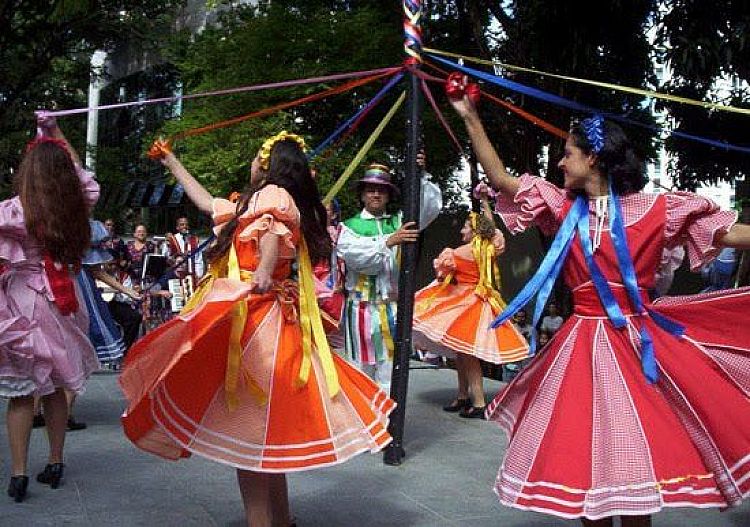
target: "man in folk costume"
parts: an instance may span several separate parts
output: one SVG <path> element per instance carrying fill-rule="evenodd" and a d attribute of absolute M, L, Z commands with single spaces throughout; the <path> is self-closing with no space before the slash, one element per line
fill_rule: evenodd
<path fill-rule="evenodd" d="M 167 233 L 164 248 L 164 255 L 168 257 L 170 265 L 174 265 L 180 260 L 188 260 L 174 270 L 178 278 L 183 279 L 189 275 L 193 277 L 195 284 L 199 280 L 204 273 L 204 266 L 201 252 L 196 253 L 193 258 L 189 259 L 186 257 L 198 248 L 200 242 L 197 236 L 190 233 L 189 219 L 185 217 L 179 217 L 176 223 L 176 233 Z"/>
<path fill-rule="evenodd" d="M 337 254 L 344 261 L 346 269 L 345 286 L 347 297 L 343 320 L 345 343 L 345 356 L 388 391 L 391 379 L 398 287 L 400 244 L 416 242 L 420 233 L 413 221 L 402 225 L 402 213 L 388 214 L 385 207 L 399 192 L 392 182 L 389 167 L 373 163 L 366 170 L 363 178 L 357 182 L 357 189 L 364 206 L 360 213 L 344 222 L 336 247 Z M 423 229 L 436 219 L 442 207 L 442 195 L 440 190 L 429 178 L 429 174 L 423 171 L 421 181 L 421 207 L 419 228 Z M 425 157 L 419 153 L 417 161 L 424 170 Z"/>

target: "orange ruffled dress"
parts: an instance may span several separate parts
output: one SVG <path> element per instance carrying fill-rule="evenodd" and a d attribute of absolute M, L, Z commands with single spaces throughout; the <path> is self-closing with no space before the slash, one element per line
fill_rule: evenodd
<path fill-rule="evenodd" d="M 289 279 L 300 244 L 299 212 L 290 195 L 282 188 L 270 184 L 252 196 L 248 211 L 241 216 L 228 262 L 229 278 L 215 266 L 190 308 L 138 341 L 129 352 L 119 381 L 129 403 L 122 420 L 127 437 L 140 448 L 173 460 L 195 454 L 242 469 L 264 472 L 296 471 L 337 464 L 365 451 L 377 452 L 392 440 L 387 431 L 388 415 L 396 405 L 372 380 L 331 352 L 313 347 L 311 353 L 305 353 L 301 322 L 309 318 L 299 302 L 310 305 L 298 295 L 297 282 Z M 276 285 L 266 294 L 250 294 L 249 281 L 260 260 L 259 239 L 269 231 L 280 236 L 279 259 L 273 274 Z M 233 217 L 237 206 L 228 200 L 216 199 L 212 209 L 216 233 Z M 236 327 L 241 306 L 246 308 L 242 325 Z M 233 356 L 233 326 L 238 349 Z M 233 261 L 238 270 L 232 279 Z"/>
<path fill-rule="evenodd" d="M 418 292 L 415 298 L 413 329 L 413 342 L 416 347 L 451 357 L 460 352 L 496 364 L 514 362 L 527 358 L 529 348 L 526 340 L 510 320 L 495 329 L 490 329 L 490 325 L 505 305 L 498 292 L 491 288 L 476 287 L 480 284 L 480 271 L 470 243 L 454 249 L 445 248 L 433 263 L 438 279 Z M 497 229 L 493 243 L 496 255 L 503 251 L 504 239 Z"/>

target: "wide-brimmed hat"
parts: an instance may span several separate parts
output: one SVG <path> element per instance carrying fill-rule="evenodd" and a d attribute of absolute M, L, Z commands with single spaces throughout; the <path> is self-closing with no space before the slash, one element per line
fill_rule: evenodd
<path fill-rule="evenodd" d="M 383 164 L 372 163 L 365 170 L 364 176 L 356 182 L 358 192 L 361 192 L 363 186 L 367 184 L 385 186 L 393 195 L 399 195 L 399 188 L 391 182 L 391 176 L 389 168 Z"/>

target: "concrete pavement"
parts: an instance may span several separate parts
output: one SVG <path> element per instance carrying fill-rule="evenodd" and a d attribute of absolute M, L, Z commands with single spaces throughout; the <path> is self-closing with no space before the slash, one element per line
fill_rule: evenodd
<path fill-rule="evenodd" d="M 546 527 L 581 524 L 540 514 L 523 512 L 501 506 L 490 488 L 505 448 L 505 437 L 496 425 L 484 421 L 463 419 L 442 411 L 440 407 L 454 395 L 455 371 L 418 369 L 411 372 L 405 443 L 407 458 L 401 467 L 384 466 L 381 455 L 364 454 L 343 465 L 289 476 L 290 499 L 299 527 L 444 527 L 467 526 Z M 31 480 L 27 502 L 16 504 L 4 494 L 9 472 L 8 450 L 3 411 L 0 439 L 1 473 L 0 526 L 157 526 L 161 527 L 244 526 L 244 517 L 233 469 L 197 457 L 172 463 L 137 450 L 123 436 L 118 417 L 125 405 L 112 374 L 93 375 L 86 392 L 76 405 L 76 418 L 88 423 L 89 429 L 68 434 L 66 453 L 66 476 L 62 487 L 54 491 Z M 750 526 L 750 502 L 722 513 L 717 510 L 673 509 L 654 516 L 654 527 L 694 526 L 731 527 Z M 43 430 L 34 430 L 28 466 L 34 475 L 45 465 L 47 448 Z M 488 397 L 499 388 L 500 382 L 485 380 Z"/>

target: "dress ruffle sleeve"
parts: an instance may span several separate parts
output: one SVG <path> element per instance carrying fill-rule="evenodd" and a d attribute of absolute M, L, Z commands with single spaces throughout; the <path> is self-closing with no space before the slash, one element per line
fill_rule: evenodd
<path fill-rule="evenodd" d="M 691 269 L 695 271 L 715 258 L 722 249 L 714 244 L 718 233 L 726 234 L 737 221 L 737 212 L 721 210 L 717 204 L 710 199 L 686 192 L 666 193 L 666 213 L 665 236 L 667 248 L 673 248 L 681 245 L 685 246 Z"/>
<path fill-rule="evenodd" d="M 223 228 L 235 215 L 237 207 L 236 203 L 223 198 L 214 198 L 212 202 L 212 220 L 214 225 L 213 230 L 217 237 Z"/>
<path fill-rule="evenodd" d="M 559 215 L 565 203 L 565 191 L 540 177 L 525 174 L 519 178 L 520 187 L 516 195 L 511 198 L 501 193 L 497 194 L 495 207 L 497 212 L 508 229 L 513 235 L 522 232 L 532 224 L 536 225 L 547 235 L 554 234 L 560 225 Z"/>
<path fill-rule="evenodd" d="M 22 245 L 22 241 L 27 237 L 25 222 L 22 205 L 18 196 L 0 202 L 0 259 L 4 260 L 10 263 L 17 263 L 26 260 L 25 252 Z"/>
<path fill-rule="evenodd" d="M 296 247 L 293 233 L 300 227 L 300 214 L 290 194 L 282 188 L 274 185 L 269 185 L 252 195 L 248 209 L 240 218 L 238 230 L 238 240 L 245 242 L 251 242 L 258 244 L 263 236 L 269 232 L 275 234 L 281 238 L 278 256 L 285 259 L 292 259 L 296 257 Z"/>
<path fill-rule="evenodd" d="M 437 278 L 443 278 L 456 269 L 456 265 L 454 257 L 454 249 L 445 248 L 433 262 L 433 266 L 435 270 Z"/>

